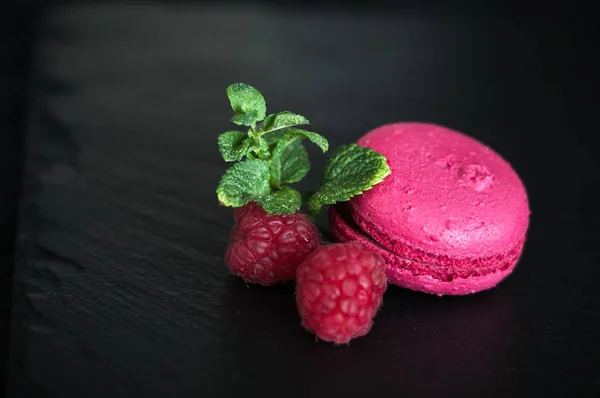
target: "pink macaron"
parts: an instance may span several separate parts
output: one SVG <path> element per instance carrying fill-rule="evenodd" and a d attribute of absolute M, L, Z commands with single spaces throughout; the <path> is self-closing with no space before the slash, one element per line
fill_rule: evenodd
<path fill-rule="evenodd" d="M 386 259 L 388 282 L 413 290 L 440 295 L 458 295 L 474 293 L 494 287 L 514 270 L 522 252 L 528 227 L 530 213 L 526 191 L 523 184 L 509 163 L 491 149 L 477 140 L 445 127 L 421 123 L 396 123 L 382 126 L 373 130 L 358 140 L 357 144 L 371 148 L 387 157 L 392 172 L 382 183 L 347 202 L 329 208 L 332 233 L 342 241 L 357 240 L 366 247 L 378 252 Z"/>

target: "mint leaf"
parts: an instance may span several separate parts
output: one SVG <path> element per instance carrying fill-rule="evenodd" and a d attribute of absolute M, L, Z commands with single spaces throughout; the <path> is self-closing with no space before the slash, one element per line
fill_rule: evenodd
<path fill-rule="evenodd" d="M 238 125 L 250 126 L 258 120 L 258 112 L 254 111 L 250 111 L 247 113 L 239 114 L 232 117 L 231 120 L 234 123 Z"/>
<path fill-rule="evenodd" d="M 326 152 L 328 149 L 328 141 L 322 136 L 316 133 L 304 130 L 298 129 L 291 129 L 278 141 L 273 151 L 272 155 L 272 159 L 277 159 L 285 151 L 286 147 L 296 141 L 306 138 L 310 140 L 313 143 L 320 147 L 323 152 Z"/>
<path fill-rule="evenodd" d="M 252 141 L 248 134 L 238 131 L 229 131 L 219 135 L 218 140 L 218 147 L 225 161 L 236 161 L 240 160 L 245 156 L 249 149 Z"/>
<path fill-rule="evenodd" d="M 311 214 L 316 215 L 324 204 L 333 204 L 349 200 L 352 197 L 358 195 L 384 180 L 391 172 L 385 157 L 369 148 L 365 148 L 354 144 L 350 144 L 338 148 L 326 164 L 322 185 L 308 201 L 308 207 Z"/>
<path fill-rule="evenodd" d="M 298 125 L 309 124 L 309 120 L 302 116 L 288 111 L 284 111 L 276 114 L 272 114 L 268 116 L 264 119 L 263 128 L 263 132 L 264 134 L 281 129 L 289 127 Z"/>
<path fill-rule="evenodd" d="M 279 130 L 273 131 L 261 137 L 262 138 L 270 145 L 277 143 L 285 134 L 287 130 L 281 129 Z"/>
<path fill-rule="evenodd" d="M 272 160 L 270 164 L 271 180 L 274 185 L 278 187 L 282 184 L 291 184 L 299 181 L 307 174 L 310 169 L 310 164 L 308 154 L 301 141 L 295 141 L 287 146 L 281 155 L 276 159 Z"/>
<path fill-rule="evenodd" d="M 219 200 L 224 206 L 239 207 L 258 197 L 268 194 L 270 190 L 269 179 L 269 165 L 267 161 L 259 159 L 253 159 L 251 160 L 245 160 L 235 164 L 225 172 L 218 185 L 216 191 Z"/>
<path fill-rule="evenodd" d="M 301 206 L 301 196 L 298 191 L 290 187 L 285 186 L 278 191 L 274 191 L 267 195 L 254 200 L 269 214 L 291 214 L 299 210 Z"/>
<path fill-rule="evenodd" d="M 265 134 L 264 138 L 270 145 L 277 142 L 286 132 L 286 128 L 298 125 L 311 123 L 303 116 L 286 111 L 280 113 L 268 115 L 263 122 L 262 134 Z"/>
<path fill-rule="evenodd" d="M 242 83 L 237 83 L 229 85 L 226 92 L 231 104 L 232 108 L 236 114 L 232 119 L 233 122 L 239 125 L 244 125 L 249 126 L 256 122 L 264 119 L 266 114 L 266 104 L 264 98 L 260 92 L 250 85 Z"/>

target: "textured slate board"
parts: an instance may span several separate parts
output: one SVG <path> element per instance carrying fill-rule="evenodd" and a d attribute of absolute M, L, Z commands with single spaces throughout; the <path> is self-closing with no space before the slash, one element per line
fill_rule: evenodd
<path fill-rule="evenodd" d="M 509 396 L 537 392 L 598 393 L 598 298 L 593 280 L 598 277 L 598 211 L 591 212 L 598 171 L 585 130 L 592 127 L 588 87 L 575 86 L 574 79 L 592 75 L 580 52 L 585 43 L 559 33 L 555 21 L 508 18 L 497 10 L 468 13 L 443 8 L 377 13 L 281 10 L 264 6 L 210 6 L 92 3 L 81 6 L 66 6 L 44 16 L 36 46 L 34 101 L 28 118 L 27 175 L 19 236 L 20 252 L 14 290 L 9 393 L 12 397 L 74 397 L 299 396 L 330 396 L 335 393 L 383 396 L 414 394 Z M 515 166 L 530 191 L 533 227 L 518 270 L 497 289 L 470 297 L 434 297 L 390 287 L 371 333 L 346 348 L 320 343 L 301 329 L 291 285 L 268 289 L 244 284 L 228 275 L 221 260 L 232 223 L 231 211 L 217 206 L 213 189 L 226 166 L 216 151 L 216 134 L 231 127 L 224 89 L 231 81 L 247 81 L 262 90 L 270 111 L 289 109 L 309 116 L 315 130 L 329 137 L 333 146 L 352 141 L 376 125 L 399 120 L 431 121 L 462 130 L 491 145 Z M 305 187 L 315 187 L 324 158 L 311 150 L 317 159 Z"/>
<path fill-rule="evenodd" d="M 0 356 L 2 360 L 0 367 L 0 384 L 3 388 L 6 384 L 6 372 L 9 347 L 9 326 L 15 251 L 18 207 L 22 172 L 23 142 L 25 101 L 28 94 L 22 89 L 28 74 L 28 37 L 29 25 L 26 20 L 27 10 L 23 3 L 11 3 L 0 7 Z"/>

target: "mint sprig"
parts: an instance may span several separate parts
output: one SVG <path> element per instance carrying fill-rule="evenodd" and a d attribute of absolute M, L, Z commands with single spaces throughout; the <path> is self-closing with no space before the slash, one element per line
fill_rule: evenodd
<path fill-rule="evenodd" d="M 235 114 L 230 121 L 240 126 L 249 126 L 248 131 L 227 131 L 218 136 L 218 146 L 224 161 L 235 162 L 225 173 L 218 184 L 216 191 L 220 204 L 231 207 L 241 207 L 253 200 L 271 214 L 290 214 L 300 210 L 302 203 L 302 194 L 288 185 L 299 181 L 304 178 L 310 169 L 309 156 L 303 144 L 303 140 L 307 140 L 318 146 L 324 153 L 329 149 L 328 140 L 319 134 L 297 127 L 310 124 L 309 120 L 303 116 L 289 111 L 266 115 L 266 103 L 261 93 L 252 86 L 242 83 L 236 83 L 229 86 L 226 91 L 232 108 Z M 322 186 L 308 199 L 308 207 L 311 215 L 316 215 L 324 205 L 347 200 L 382 181 L 390 172 L 385 157 L 371 150 L 352 144 L 340 147 L 326 165 Z"/>

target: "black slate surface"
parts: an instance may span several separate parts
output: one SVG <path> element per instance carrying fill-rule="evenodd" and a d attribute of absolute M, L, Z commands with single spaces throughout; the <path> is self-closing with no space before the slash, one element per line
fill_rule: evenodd
<path fill-rule="evenodd" d="M 26 180 L 18 235 L 19 245 L 12 304 L 9 397 L 92 397 L 335 396 L 534 396 L 545 394 L 588 396 L 600 393 L 598 289 L 599 268 L 597 190 L 599 169 L 592 140 L 597 82 L 586 25 L 556 10 L 522 14 L 503 7 L 443 6 L 437 3 L 367 11 L 341 7 L 299 9 L 248 3 L 234 7 L 226 4 L 88 2 L 82 5 L 67 5 L 42 15 L 36 40 L 32 100 L 27 122 Z M 435 122 L 466 132 L 493 147 L 514 165 L 528 189 L 532 209 L 531 228 L 523 257 L 514 274 L 494 290 L 467 297 L 436 297 L 390 287 L 371 334 L 340 348 L 318 342 L 300 327 L 291 284 L 273 288 L 249 286 L 227 274 L 222 258 L 232 223 L 231 210 L 216 205 L 214 187 L 226 166 L 216 150 L 216 135 L 232 127 L 224 88 L 233 81 L 249 82 L 264 93 L 269 111 L 292 110 L 310 117 L 313 129 L 329 137 L 332 147 L 352 141 L 379 124 L 403 120 Z M 314 167 L 303 187 L 315 187 L 325 157 L 314 151 Z"/>
<path fill-rule="evenodd" d="M 8 355 L 9 325 L 12 289 L 12 277 L 14 269 L 15 242 L 19 196 L 22 177 L 23 135 L 27 92 L 23 89 L 28 75 L 30 62 L 29 29 L 26 10 L 23 4 L 11 4 L 0 8 L 0 359 L 0 384 L 3 388 L 6 384 L 6 371 Z"/>

